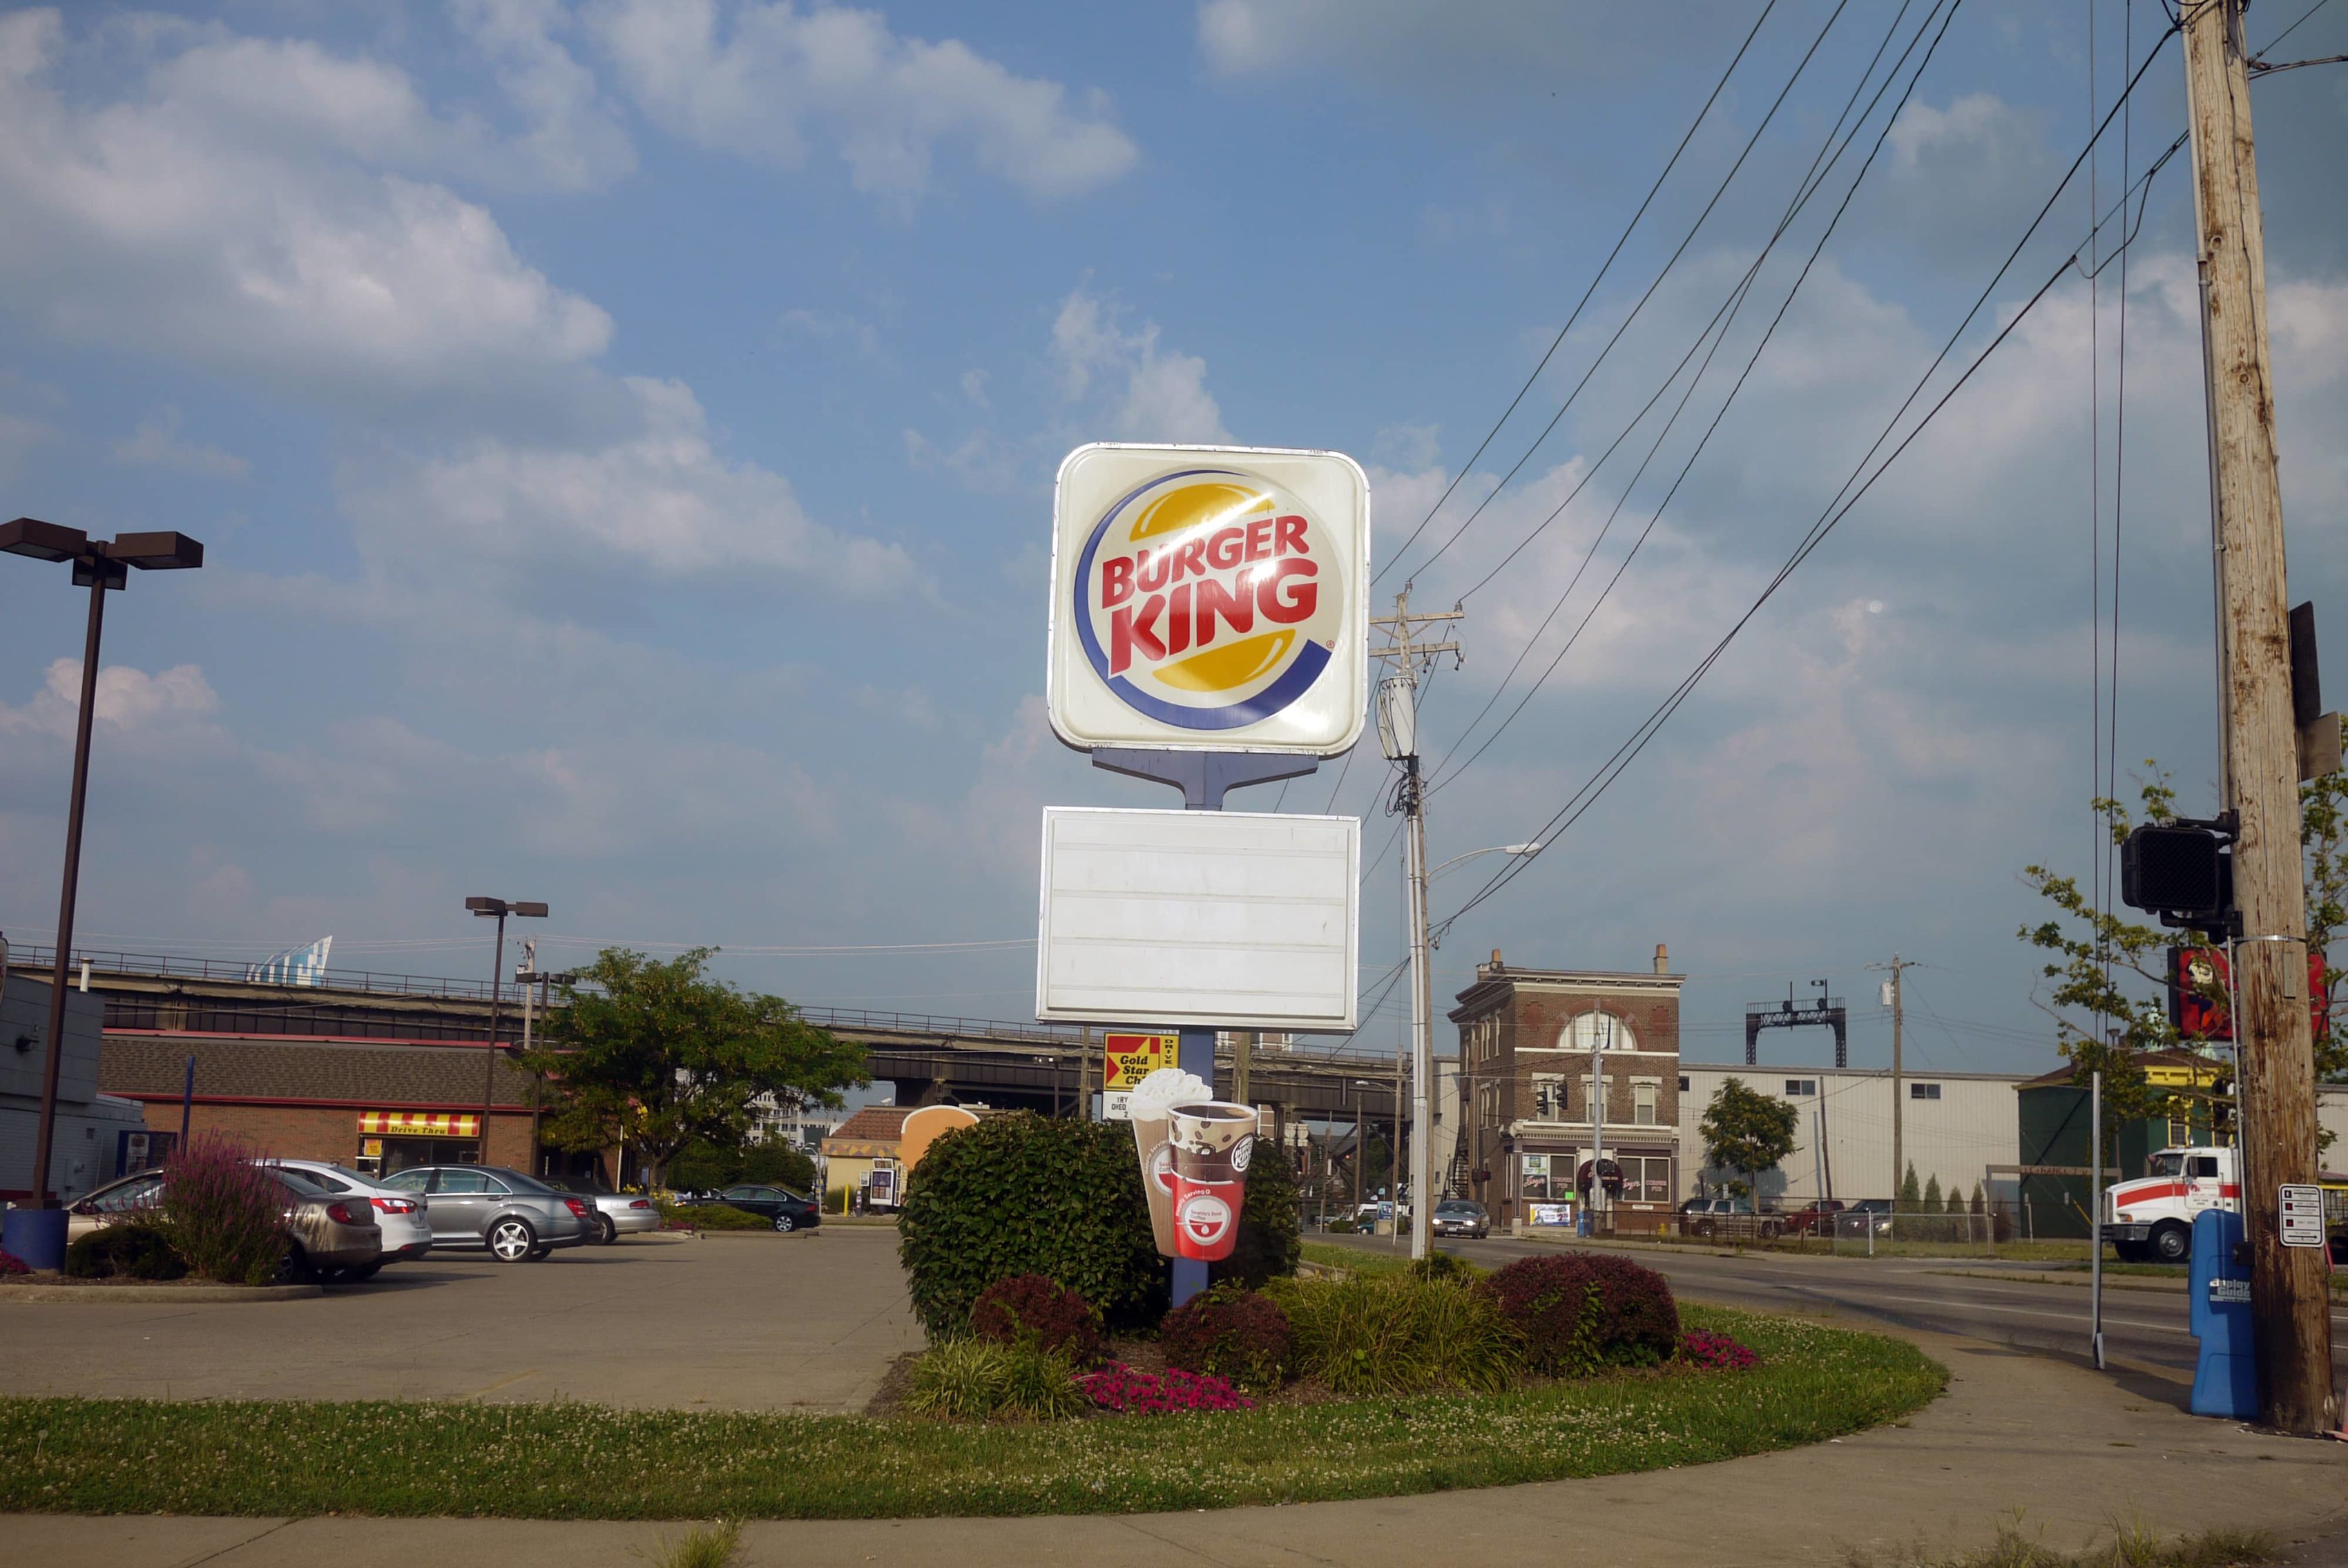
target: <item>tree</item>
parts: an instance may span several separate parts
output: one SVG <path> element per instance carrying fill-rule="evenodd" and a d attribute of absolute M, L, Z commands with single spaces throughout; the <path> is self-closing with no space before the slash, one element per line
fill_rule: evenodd
<path fill-rule="evenodd" d="M 754 1099 L 771 1092 L 780 1103 L 839 1105 L 840 1089 L 870 1082 L 864 1049 L 804 1022 L 783 998 L 743 990 L 703 974 L 713 949 L 705 947 L 662 962 L 626 949 L 607 948 L 561 994 L 562 1006 L 550 1011 L 541 1046 L 522 1058 L 526 1066 L 547 1076 L 557 1100 L 541 1135 L 558 1149 L 592 1150 L 611 1146 L 623 1136 L 652 1165 L 656 1184 L 679 1153 L 696 1142 L 721 1150 L 740 1150 L 758 1117 Z"/>
<path fill-rule="evenodd" d="M 1979 1181 L 1974 1184 L 1970 1204 L 1970 1213 L 1975 1215 L 1984 1215 L 1987 1212 L 1987 1202 L 1984 1185 Z"/>
<path fill-rule="evenodd" d="M 1743 1173 L 1749 1191 L 1759 1173 L 1774 1169 L 1794 1149 L 1799 1115 L 1792 1104 L 1752 1089 L 1732 1076 L 1718 1088 L 1698 1125 L 1709 1163 L 1715 1167 Z"/>
<path fill-rule="evenodd" d="M 1921 1194 L 1915 1165 L 1910 1161 L 1900 1185 L 1896 1206 L 1900 1212 L 1918 1212 L 1921 1205 Z"/>
<path fill-rule="evenodd" d="M 665 1173 L 670 1183 L 678 1188 L 698 1190 L 721 1188 L 742 1183 L 779 1184 L 801 1193 L 810 1192 L 817 1176 L 810 1156 L 785 1143 L 771 1140 L 727 1149 L 697 1140 L 673 1157 Z"/>
<path fill-rule="evenodd" d="M 1928 1179 L 1923 1194 L 1921 1212 L 1928 1214 L 1939 1214 L 1946 1211 L 1942 1192 L 1936 1173 Z"/>
<path fill-rule="evenodd" d="M 2112 1164 L 2119 1125 L 2129 1122 L 2188 1117 L 2198 1103 L 2208 1120 L 2231 1111 L 2231 1090 L 2183 1090 L 2150 1084 L 2140 1060 L 2145 1053 L 2198 1045 L 2180 1033 L 2166 1009 L 2168 947 L 2194 940 L 2190 934 L 2133 922 L 2098 904 L 2075 880 L 2033 864 L 2024 873 L 2024 883 L 2056 907 L 2057 916 L 2017 932 L 2021 940 L 2051 955 L 2041 973 L 2054 987 L 2037 1003 L 2055 1020 L 2058 1052 L 2072 1064 L 2074 1083 L 2084 1089 L 2100 1070 L 2106 1107 L 2106 1145 L 2095 1163 Z M 2302 836 L 2310 950 L 2326 956 L 2314 1048 L 2318 1080 L 2336 1082 L 2348 1076 L 2348 1020 L 2341 1012 L 2341 989 L 2348 972 L 2328 963 L 2328 942 L 2348 924 L 2348 774 L 2335 773 L 2301 785 Z M 2148 824 L 2175 820 L 2176 793 L 2157 762 L 2147 760 L 2136 811 Z M 2091 805 L 2106 818 L 2113 844 L 2125 841 L 2133 824 L 2131 808 L 2116 799 L 2097 797 Z M 2209 1000 L 2224 1003 L 2223 987 L 2213 980 L 2205 989 Z"/>

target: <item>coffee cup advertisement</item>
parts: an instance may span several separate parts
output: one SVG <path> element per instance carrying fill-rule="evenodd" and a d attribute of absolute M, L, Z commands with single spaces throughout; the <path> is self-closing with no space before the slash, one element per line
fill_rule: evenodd
<path fill-rule="evenodd" d="M 1212 1087 L 1195 1075 L 1175 1068 L 1161 1068 L 1146 1075 L 1132 1089 L 1128 1103 L 1130 1121 L 1157 1250 L 1163 1256 L 1188 1255 L 1178 1254 L 1173 1215 L 1174 1154 L 1170 1140 L 1172 1106 L 1212 1100 Z"/>
<path fill-rule="evenodd" d="M 1229 1257 L 1236 1246 L 1243 1206 L 1245 1182 L 1258 1125 L 1256 1112 L 1248 1105 L 1208 1100 L 1176 1105 L 1171 1109 L 1169 1140 L 1173 1154 L 1171 1194 L 1176 1257 L 1213 1262 Z"/>

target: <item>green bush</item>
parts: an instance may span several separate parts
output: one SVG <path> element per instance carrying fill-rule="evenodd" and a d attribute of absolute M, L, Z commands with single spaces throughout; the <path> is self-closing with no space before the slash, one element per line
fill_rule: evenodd
<path fill-rule="evenodd" d="M 1033 1339 L 1010 1344 L 958 1337 L 936 1344 L 915 1361 L 904 1406 L 914 1414 L 950 1419 L 1033 1420 L 1060 1419 L 1086 1409 L 1088 1400 L 1076 1381 L 1074 1366 L 1065 1357 L 1043 1350 Z"/>
<path fill-rule="evenodd" d="M 1293 1276 L 1302 1252 L 1299 1199 L 1293 1166 L 1289 1157 L 1267 1139 L 1259 1139 L 1247 1173 L 1240 1231 L 1231 1257 L 1210 1265 L 1210 1279 L 1216 1284 L 1233 1282 L 1259 1289 L 1272 1278 Z"/>
<path fill-rule="evenodd" d="M 679 1225 L 709 1231 L 750 1231 L 770 1229 L 772 1222 L 765 1217 L 725 1204 L 696 1204 L 675 1209 Z"/>
<path fill-rule="evenodd" d="M 1496 1393 L 1514 1384 L 1526 1371 L 1526 1341 L 1489 1297 L 1459 1280 L 1419 1278 L 1399 1273 L 1341 1280 L 1275 1280 L 1264 1292 L 1290 1318 L 1298 1369 L 1342 1394 L 1399 1393 L 1446 1388 Z"/>
<path fill-rule="evenodd" d="M 1040 1274 L 1081 1295 L 1114 1327 L 1154 1323 L 1167 1299 L 1167 1270 L 1155 1247 L 1130 1132 L 1125 1124 L 1047 1119 L 1029 1112 L 1011 1112 L 951 1132 L 932 1144 L 913 1174 L 899 1220 L 901 1259 L 910 1277 L 911 1307 L 933 1339 L 961 1333 L 981 1291 L 1002 1277 Z"/>
<path fill-rule="evenodd" d="M 716 1190 L 745 1182 L 781 1185 L 803 1194 L 811 1191 L 817 1180 L 813 1159 L 803 1152 L 785 1143 L 770 1142 L 730 1148 L 695 1141 L 671 1160 L 664 1173 L 670 1184 L 682 1192 Z"/>
<path fill-rule="evenodd" d="M 166 1227 L 148 1221 L 129 1221 L 99 1228 L 74 1241 L 66 1252 L 62 1272 L 70 1276 L 85 1278 L 126 1277 L 149 1280 L 170 1280 L 186 1276 L 190 1267 L 174 1245 Z"/>
<path fill-rule="evenodd" d="M 1413 1260 L 1407 1266 L 1407 1272 L 1413 1276 L 1425 1279 L 1454 1279 L 1471 1283 L 1484 1276 L 1486 1271 L 1459 1256 L 1437 1250 L 1429 1253 L 1426 1257 Z"/>
<path fill-rule="evenodd" d="M 1329 1220 L 1324 1226 L 1325 1231 L 1332 1234 L 1353 1234 L 1359 1228 L 1356 1219 L 1349 1215 L 1342 1215 Z"/>

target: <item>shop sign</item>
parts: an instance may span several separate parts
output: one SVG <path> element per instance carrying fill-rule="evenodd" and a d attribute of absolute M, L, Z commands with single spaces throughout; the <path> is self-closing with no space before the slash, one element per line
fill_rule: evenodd
<path fill-rule="evenodd" d="M 415 1137 L 473 1138 L 479 1136 L 480 1127 L 479 1113 L 438 1113 L 379 1111 L 360 1112 L 358 1131 L 361 1134 Z"/>
<path fill-rule="evenodd" d="M 1287 752 L 1329 756 L 1350 749 L 1364 727 L 1367 692 L 1368 487 L 1360 466 L 1340 453 L 1255 448 L 1089 444 L 1068 455 L 1056 479 L 1046 699 L 1054 729 L 1069 746 Z"/>
<path fill-rule="evenodd" d="M 1109 1031 L 1104 1037 L 1106 1091 L 1112 1093 L 1129 1092 L 1151 1073 L 1173 1062 L 1179 1046 L 1176 1033 L 1145 1033 Z"/>

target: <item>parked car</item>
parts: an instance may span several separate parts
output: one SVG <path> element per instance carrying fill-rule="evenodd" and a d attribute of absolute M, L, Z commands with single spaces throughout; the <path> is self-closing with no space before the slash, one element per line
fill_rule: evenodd
<path fill-rule="evenodd" d="M 423 1203 L 418 1197 L 382 1186 L 379 1182 L 330 1163 L 296 1159 L 272 1159 L 264 1163 L 272 1167 L 300 1173 L 328 1191 L 366 1197 L 382 1232 L 382 1259 L 385 1263 L 422 1258 L 431 1250 L 432 1238 Z"/>
<path fill-rule="evenodd" d="M 1719 1234 L 1742 1235 L 1756 1234 L 1763 1239 L 1774 1238 L 1781 1229 L 1781 1221 L 1776 1214 L 1757 1215 L 1750 1199 L 1736 1197 L 1719 1197 L 1690 1201 L 1680 1206 L 1681 1234 L 1709 1237 Z"/>
<path fill-rule="evenodd" d="M 548 1188 L 585 1200 L 593 1211 L 590 1241 L 599 1245 L 611 1245 L 620 1235 L 658 1231 L 662 1221 L 656 1206 L 649 1197 L 618 1193 L 588 1179 L 550 1176 L 539 1178 Z"/>
<path fill-rule="evenodd" d="M 776 1231 L 784 1233 L 818 1227 L 821 1221 L 820 1208 L 809 1197 L 780 1186 L 757 1184 L 743 1184 L 724 1189 L 711 1195 L 685 1201 L 687 1206 L 727 1205 L 768 1219 Z"/>
<path fill-rule="evenodd" d="M 1469 1200 L 1451 1199 L 1438 1202 L 1430 1220 L 1434 1233 L 1442 1235 L 1462 1235 L 1481 1239 L 1489 1235 L 1489 1218 L 1482 1204 Z"/>
<path fill-rule="evenodd" d="M 525 1173 L 504 1167 L 462 1164 L 412 1167 L 385 1179 L 383 1185 L 402 1194 L 423 1197 L 436 1250 L 485 1250 L 497 1260 L 509 1263 L 541 1261 L 554 1250 L 578 1245 L 589 1239 L 593 1211 L 584 1199 L 558 1192 Z"/>
<path fill-rule="evenodd" d="M 1893 1230 L 1894 1200 L 1885 1198 L 1859 1200 L 1844 1212 L 1845 1217 L 1836 1222 L 1837 1231 L 1864 1235 L 1863 1225 L 1878 1235 L 1889 1235 Z M 1861 1221 L 1847 1217 L 1854 1213 L 1868 1214 L 1869 1220 Z"/>
<path fill-rule="evenodd" d="M 382 1266 L 383 1235 L 373 1207 L 355 1195 L 335 1192 L 298 1172 L 268 1165 L 269 1173 L 284 1193 L 288 1248 L 283 1272 L 294 1279 L 315 1278 L 327 1283 L 352 1283 L 370 1277 Z M 68 1244 L 95 1230 L 159 1206 L 164 1192 L 164 1175 L 159 1170 L 136 1173 L 92 1192 L 69 1207 L 67 1225 Z"/>
<path fill-rule="evenodd" d="M 1826 1199 L 1816 1201 L 1782 1217 L 1782 1227 L 1787 1234 L 1800 1235 L 1831 1234 L 1834 1215 L 1847 1208 L 1842 1200 Z"/>

